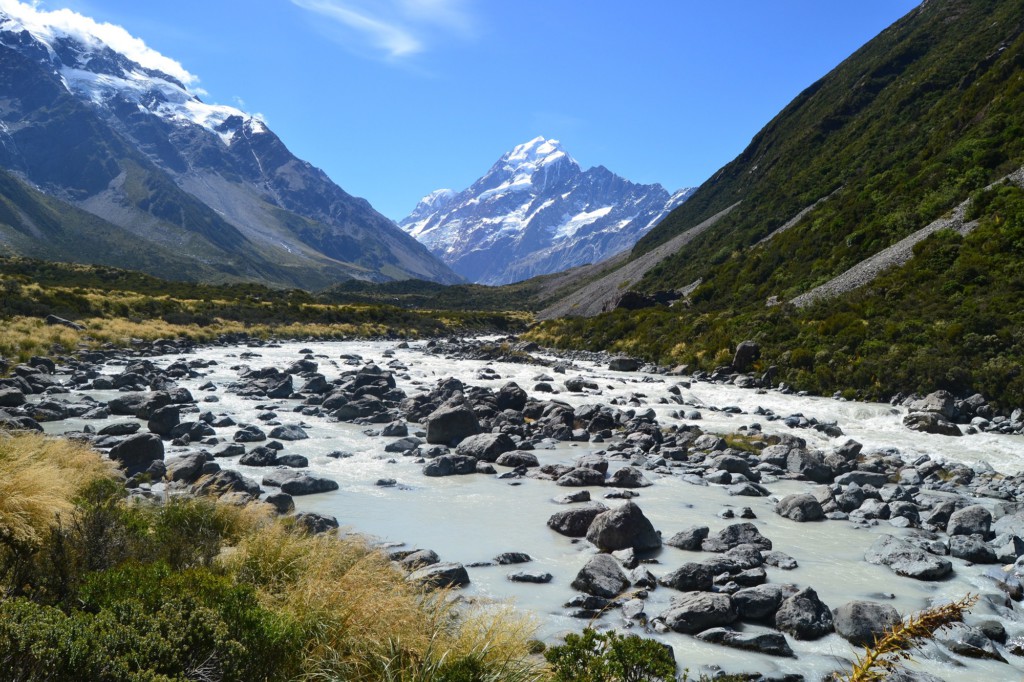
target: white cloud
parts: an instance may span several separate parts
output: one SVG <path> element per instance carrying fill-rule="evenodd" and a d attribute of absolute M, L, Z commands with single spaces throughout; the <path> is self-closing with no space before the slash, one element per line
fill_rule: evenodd
<path fill-rule="evenodd" d="M 397 59 L 425 51 L 437 32 L 471 35 L 473 28 L 472 17 L 462 0 L 291 0 L 294 5 L 329 19 L 342 28 L 368 42 L 372 48 L 384 52 L 387 57 Z"/>
<path fill-rule="evenodd" d="M 40 9 L 35 5 L 13 0 L 0 0 L 0 9 L 32 33 L 46 39 L 52 39 L 60 35 L 67 35 L 89 44 L 103 43 L 144 67 L 161 71 L 177 79 L 187 86 L 198 84 L 198 78 L 189 72 L 177 61 L 167 57 L 147 46 L 144 41 L 133 36 L 121 26 L 99 22 L 67 9 L 48 11 Z"/>

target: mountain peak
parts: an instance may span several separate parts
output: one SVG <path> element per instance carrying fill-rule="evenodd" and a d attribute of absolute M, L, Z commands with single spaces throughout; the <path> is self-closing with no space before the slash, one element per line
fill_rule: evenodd
<path fill-rule="evenodd" d="M 511 170 L 535 170 L 545 165 L 561 160 L 566 159 L 575 164 L 574 160 L 562 148 L 559 141 L 554 139 L 548 139 L 543 136 L 539 136 L 525 143 L 518 145 L 502 157 L 502 165 Z"/>

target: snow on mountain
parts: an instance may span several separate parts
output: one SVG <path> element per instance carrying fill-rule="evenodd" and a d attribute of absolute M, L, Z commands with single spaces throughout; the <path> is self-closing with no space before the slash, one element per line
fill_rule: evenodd
<path fill-rule="evenodd" d="M 556 140 L 538 137 L 517 146 L 500 158 L 485 175 L 464 191 L 438 190 L 425 197 L 399 226 L 422 243 L 459 274 L 472 281 L 487 284 L 504 284 L 601 260 L 631 246 L 693 192 L 691 187 L 671 195 L 659 185 L 640 185 L 628 181 L 600 166 L 584 171 Z"/>

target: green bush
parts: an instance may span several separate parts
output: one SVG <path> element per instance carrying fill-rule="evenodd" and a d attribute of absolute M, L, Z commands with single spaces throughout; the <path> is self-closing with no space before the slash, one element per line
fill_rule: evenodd
<path fill-rule="evenodd" d="M 623 636 L 613 631 L 599 633 L 589 627 L 580 634 L 568 634 L 564 645 L 549 647 L 544 656 L 554 669 L 554 679 L 558 682 L 654 682 L 675 680 L 676 664 L 671 648 L 654 640 L 633 635 Z"/>

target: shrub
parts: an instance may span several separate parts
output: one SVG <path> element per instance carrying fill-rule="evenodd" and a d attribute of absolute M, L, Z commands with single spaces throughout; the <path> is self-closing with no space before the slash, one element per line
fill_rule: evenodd
<path fill-rule="evenodd" d="M 549 648 L 544 656 L 553 667 L 556 682 L 646 682 L 671 681 L 675 679 L 676 665 L 672 649 L 658 642 L 634 635 L 623 636 L 613 631 L 599 633 L 589 627 L 580 634 L 568 634 L 564 644 Z"/>

